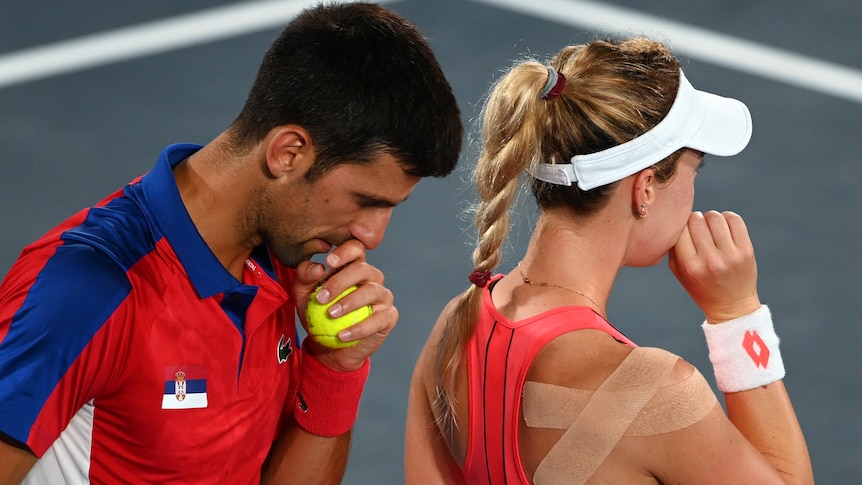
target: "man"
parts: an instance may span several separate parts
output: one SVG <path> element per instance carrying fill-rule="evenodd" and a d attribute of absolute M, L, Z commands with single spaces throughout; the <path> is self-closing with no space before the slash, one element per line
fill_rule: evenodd
<path fill-rule="evenodd" d="M 396 324 L 398 313 L 381 272 L 367 263 L 364 255 L 381 243 L 392 209 L 406 198 L 422 176 L 447 176 L 456 166 L 463 131 L 455 98 L 431 50 L 415 28 L 391 11 L 371 4 L 322 5 L 306 10 L 290 23 L 268 51 L 242 112 L 227 130 L 204 147 L 182 144 L 167 147 L 151 171 L 96 205 L 78 213 L 25 249 L 0 287 L 0 483 L 260 483 L 339 483 L 344 472 L 352 427 L 372 355 Z M 354 284 L 360 288 L 331 307 L 333 317 L 370 304 L 374 314 L 338 336 L 359 344 L 339 350 L 326 349 L 309 340 L 298 346 L 295 322 L 319 282 L 324 281 L 317 300 L 325 304 Z M 309 261 L 317 253 L 327 253 L 325 265 Z"/>

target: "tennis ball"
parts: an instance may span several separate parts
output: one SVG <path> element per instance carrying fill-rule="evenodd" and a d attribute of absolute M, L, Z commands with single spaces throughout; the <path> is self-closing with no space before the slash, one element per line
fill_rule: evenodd
<path fill-rule="evenodd" d="M 336 298 L 326 304 L 322 304 L 317 301 L 316 296 L 320 288 L 319 286 L 309 299 L 307 309 L 307 329 L 310 336 L 319 343 L 330 348 L 345 348 L 355 345 L 358 341 L 345 342 L 339 339 L 338 332 L 360 322 L 372 314 L 372 307 L 368 305 L 336 318 L 331 317 L 327 312 L 330 306 L 346 295 L 356 290 L 358 286 L 354 285 L 346 289 Z"/>

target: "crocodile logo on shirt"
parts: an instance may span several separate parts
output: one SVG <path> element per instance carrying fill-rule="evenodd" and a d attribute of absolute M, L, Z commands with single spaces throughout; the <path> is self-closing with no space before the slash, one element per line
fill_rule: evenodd
<path fill-rule="evenodd" d="M 291 338 L 286 338 L 284 334 L 282 334 L 277 346 L 277 359 L 279 364 L 283 364 L 288 358 L 292 354 L 293 350 L 291 344 Z"/>

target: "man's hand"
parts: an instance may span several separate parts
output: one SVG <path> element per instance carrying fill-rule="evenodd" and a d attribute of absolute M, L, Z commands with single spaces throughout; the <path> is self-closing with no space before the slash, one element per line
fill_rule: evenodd
<path fill-rule="evenodd" d="M 292 289 L 292 295 L 297 303 L 297 310 L 303 327 L 307 329 L 305 309 L 309 298 L 323 279 L 323 286 L 318 295 L 319 303 L 327 303 L 352 285 L 357 285 L 358 289 L 341 299 L 330 308 L 330 315 L 337 317 L 367 305 L 372 305 L 373 314 L 356 325 L 342 331 L 339 335 L 344 341 L 359 340 L 359 344 L 343 349 L 330 349 L 308 339 L 305 344 L 308 350 L 329 367 L 341 371 L 353 371 L 359 369 L 368 357 L 378 349 L 397 323 L 399 314 L 394 305 L 394 295 L 384 285 L 384 274 L 365 261 L 366 249 L 358 240 L 349 240 L 328 254 L 325 261 L 329 269 L 318 263 L 307 261 L 298 265 Z"/>
<path fill-rule="evenodd" d="M 677 243 L 669 252 L 669 267 L 694 301 L 704 312 L 709 323 L 718 323 L 748 314 L 760 308 L 760 301 L 757 292 L 757 270 L 753 247 L 743 219 L 733 212 L 722 212 L 710 211 L 705 214 L 693 212 Z"/>

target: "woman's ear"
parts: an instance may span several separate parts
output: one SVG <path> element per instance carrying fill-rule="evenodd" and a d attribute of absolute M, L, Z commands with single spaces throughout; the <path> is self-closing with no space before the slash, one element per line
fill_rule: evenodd
<path fill-rule="evenodd" d="M 634 182 L 632 185 L 632 209 L 634 214 L 641 218 L 646 217 L 652 204 L 654 203 L 656 195 L 656 176 L 653 168 L 647 168 L 634 175 Z"/>
<path fill-rule="evenodd" d="M 304 129 L 296 125 L 284 125 L 274 129 L 270 135 L 266 148 L 266 165 L 271 175 L 276 178 L 287 176 L 294 178 L 304 176 L 311 166 L 315 158 L 314 149 L 310 134 Z"/>

